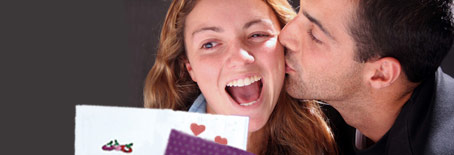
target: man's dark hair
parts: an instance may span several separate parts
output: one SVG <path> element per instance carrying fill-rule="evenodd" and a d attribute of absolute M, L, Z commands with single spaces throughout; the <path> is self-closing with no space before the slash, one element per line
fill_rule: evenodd
<path fill-rule="evenodd" d="M 419 82 L 434 74 L 453 44 L 454 25 L 453 24 L 453 9 L 452 0 L 359 0 L 358 7 L 351 22 L 351 33 L 356 43 L 357 47 L 356 60 L 360 62 L 366 62 L 377 58 L 386 57 L 391 57 L 395 58 L 400 62 L 403 69 L 409 80 L 413 82 Z"/>

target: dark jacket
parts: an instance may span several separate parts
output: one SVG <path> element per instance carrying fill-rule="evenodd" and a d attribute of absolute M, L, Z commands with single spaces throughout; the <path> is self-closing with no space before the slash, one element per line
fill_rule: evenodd
<path fill-rule="evenodd" d="M 412 154 L 438 154 L 442 155 L 449 154 L 454 154 L 454 79 L 445 73 L 439 68 L 435 75 L 421 83 L 415 90 L 412 95 L 412 96 L 403 107 L 391 129 L 375 144 L 364 150 L 357 151 L 357 154 L 397 154 L 401 155 Z"/>

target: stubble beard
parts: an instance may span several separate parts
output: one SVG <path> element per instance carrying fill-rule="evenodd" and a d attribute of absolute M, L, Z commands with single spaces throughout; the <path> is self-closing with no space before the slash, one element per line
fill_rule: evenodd
<path fill-rule="evenodd" d="M 352 98 L 361 88 L 361 84 L 360 71 L 358 67 L 355 67 L 350 70 L 336 77 L 318 77 L 313 76 L 311 77 L 302 77 L 303 73 L 299 72 L 299 74 L 287 75 L 286 80 L 285 86 L 289 95 L 295 98 L 300 99 L 310 100 L 314 99 L 324 101 L 330 104 L 331 101 L 346 101 Z M 316 75 L 316 73 L 306 73 L 309 75 Z"/>
<path fill-rule="evenodd" d="M 315 83 L 321 83 L 315 81 L 311 83 L 306 83 L 306 82 L 301 76 L 297 75 L 296 77 L 290 76 L 289 75 L 286 84 L 286 89 L 289 95 L 297 99 L 306 100 L 310 100 L 314 99 L 319 100 L 323 100 L 324 98 L 320 90 L 321 88 Z M 329 92 L 325 92 L 324 94 L 325 94 Z"/>

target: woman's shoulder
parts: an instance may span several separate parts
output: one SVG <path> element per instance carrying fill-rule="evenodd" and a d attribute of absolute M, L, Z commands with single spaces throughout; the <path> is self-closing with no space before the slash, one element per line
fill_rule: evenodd
<path fill-rule="evenodd" d="M 206 100 L 205 98 L 201 93 L 193 103 L 189 109 L 188 112 L 205 113 L 206 113 Z"/>

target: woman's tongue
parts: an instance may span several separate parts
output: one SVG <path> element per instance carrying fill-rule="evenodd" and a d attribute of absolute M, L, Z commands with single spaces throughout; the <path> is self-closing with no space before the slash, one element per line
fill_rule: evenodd
<path fill-rule="evenodd" d="M 239 87 L 227 87 L 227 91 L 232 97 L 237 102 L 241 104 L 242 103 L 249 103 L 257 100 L 260 94 L 260 86 L 259 81 L 257 81 L 247 86 Z"/>

